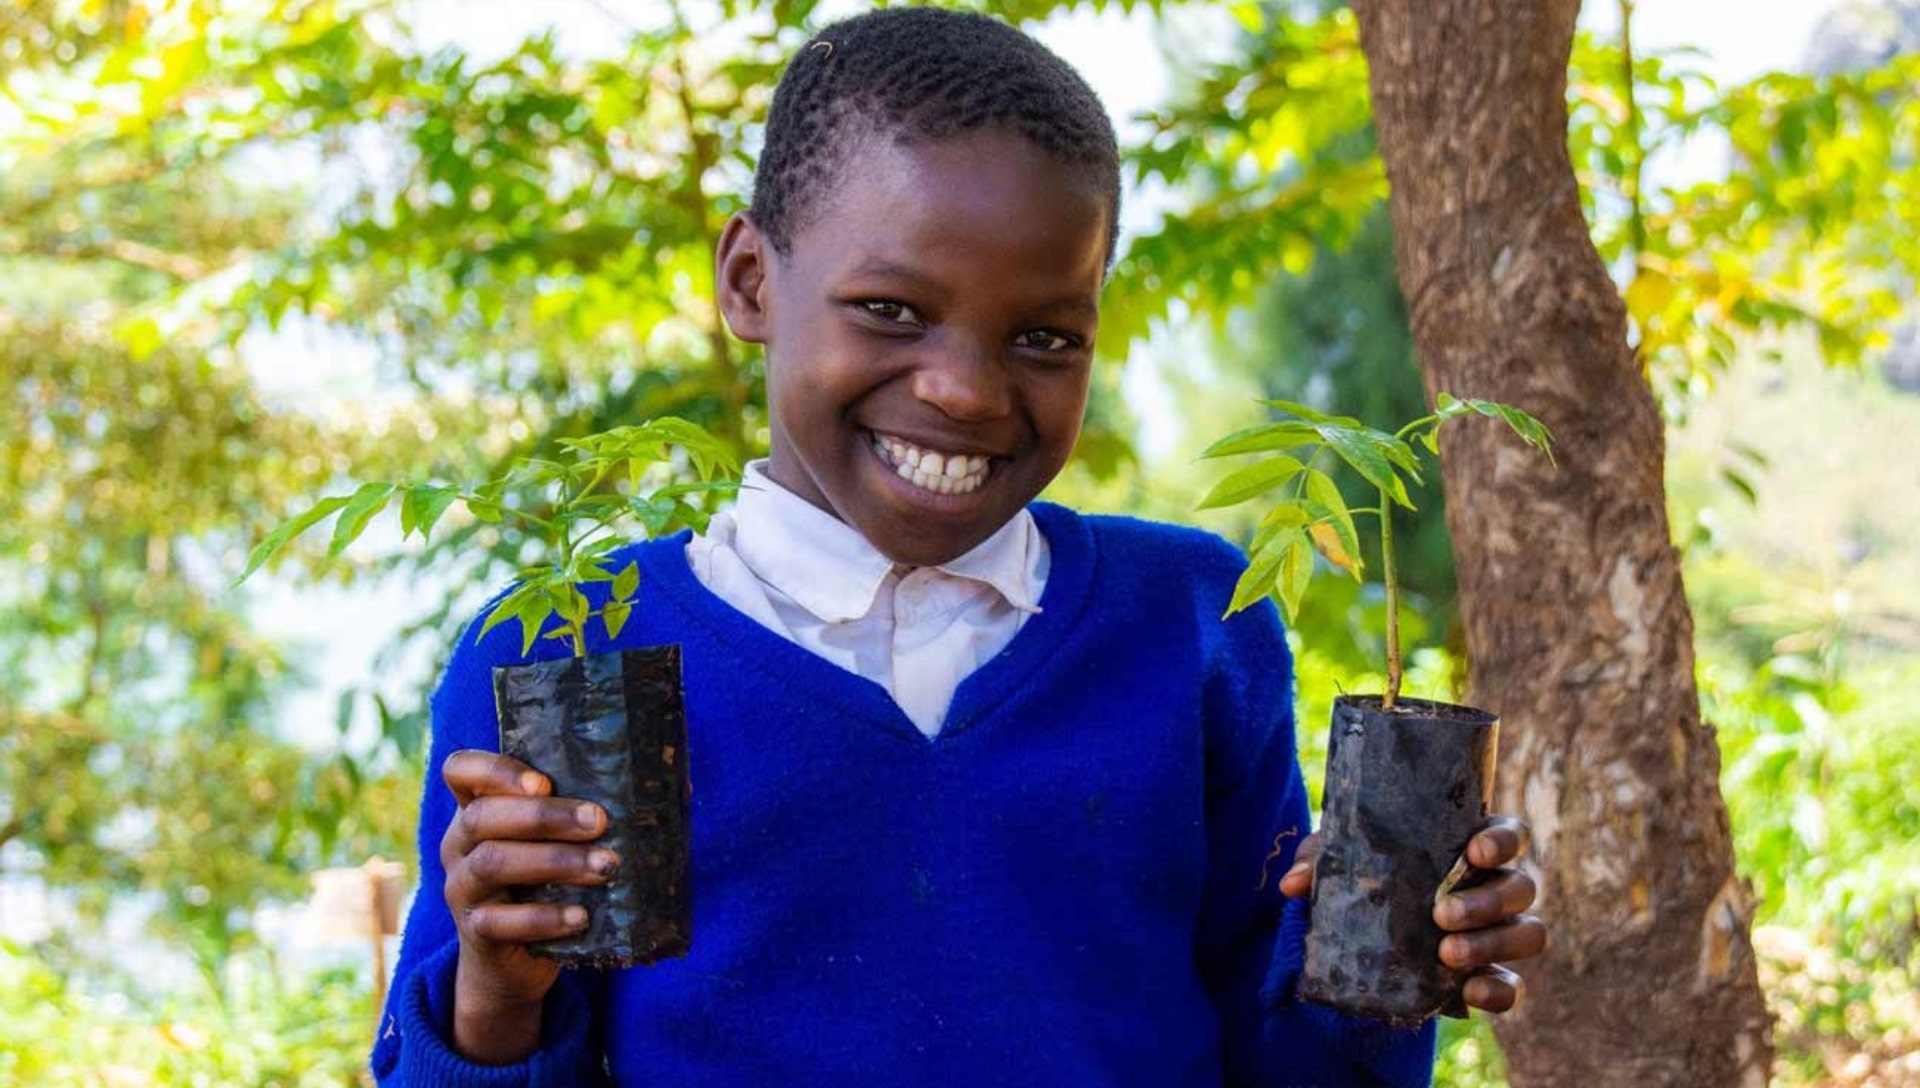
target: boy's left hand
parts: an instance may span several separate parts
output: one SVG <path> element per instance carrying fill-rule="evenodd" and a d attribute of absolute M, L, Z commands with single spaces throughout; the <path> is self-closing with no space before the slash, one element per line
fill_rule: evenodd
<path fill-rule="evenodd" d="M 1521 988 L 1520 976 L 1502 964 L 1538 955 L 1546 946 L 1547 928 L 1538 917 L 1525 913 L 1535 900 L 1534 880 L 1511 864 L 1523 854 L 1529 837 L 1526 825 L 1514 817 L 1500 816 L 1490 819 L 1469 842 L 1466 861 L 1480 874 L 1444 897 L 1433 907 L 1434 922 L 1449 933 L 1440 944 L 1440 958 L 1447 966 L 1473 970 L 1462 991 L 1466 1005 L 1497 1013 L 1507 1011 L 1517 1002 Z M 1280 891 L 1290 898 L 1311 894 L 1314 862 L 1321 846 L 1317 831 L 1302 842 L 1292 868 L 1281 878 Z"/>

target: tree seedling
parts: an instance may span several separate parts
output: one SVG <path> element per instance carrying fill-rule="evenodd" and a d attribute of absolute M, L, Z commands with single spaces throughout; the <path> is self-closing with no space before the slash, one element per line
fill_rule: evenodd
<path fill-rule="evenodd" d="M 432 484 L 364 483 L 349 495 L 326 498 L 272 532 L 253 550 L 239 580 L 247 578 L 295 538 L 336 514 L 329 558 L 351 545 L 382 510 L 398 501 L 403 540 L 418 532 L 424 541 L 456 503 L 481 522 L 516 521 L 538 544 L 536 562 L 520 571 L 514 588 L 484 609 L 474 640 L 504 622 L 519 622 L 523 659 L 543 637 L 565 641 L 571 656 L 495 666 L 492 674 L 501 751 L 547 776 L 554 796 L 593 800 L 608 813 L 608 830 L 596 841 L 628 861 L 610 881 L 594 886 L 555 884 L 514 890 L 520 900 L 586 907 L 589 926 L 575 936 L 529 945 L 530 950 L 566 965 L 627 966 L 685 954 L 691 943 L 689 757 L 679 645 L 654 646 L 588 655 L 590 621 L 599 619 L 609 643 L 618 638 L 633 614 L 642 573 L 636 560 L 615 571 L 610 553 L 628 541 L 619 529 L 630 522 L 655 538 L 683 524 L 704 533 L 709 518 L 697 499 L 737 491 L 739 466 L 722 443 L 696 424 L 669 417 L 560 442 L 562 460 L 526 458 L 503 476 L 469 488 Z M 604 582 L 606 600 L 595 609 L 584 587 Z"/>
<path fill-rule="evenodd" d="M 1293 417 L 1240 430 L 1216 442 L 1201 454 L 1206 459 L 1262 454 L 1261 458 L 1221 479 L 1198 505 L 1200 509 L 1224 508 L 1250 502 L 1280 489 L 1282 495 L 1262 516 L 1248 550 L 1251 561 L 1237 583 L 1227 614 L 1238 612 L 1270 594 L 1278 597 L 1291 622 L 1314 574 L 1314 552 L 1358 581 L 1364 577 L 1354 515 L 1376 516 L 1386 598 L 1387 689 L 1382 706 L 1390 710 L 1399 699 L 1403 673 L 1398 623 L 1400 595 L 1390 512 L 1392 503 L 1414 511 L 1406 483 L 1422 481 L 1415 441 L 1438 456 L 1438 430 L 1448 421 L 1475 413 L 1505 421 L 1522 440 L 1551 456 L 1551 435 L 1539 421 L 1520 409 L 1483 400 L 1463 399 L 1441 392 L 1434 411 L 1388 434 L 1351 417 L 1327 415 L 1293 402 L 1274 400 L 1262 402 Z M 1329 472 L 1343 462 L 1378 492 L 1377 506 L 1349 508 Z"/>
<path fill-rule="evenodd" d="M 1410 1026 L 1444 1010 L 1460 1010 L 1465 973 L 1443 965 L 1437 952 L 1443 935 L 1431 917 L 1433 904 L 1467 874 L 1462 851 L 1488 815 L 1497 749 L 1498 717 L 1475 708 L 1400 697 L 1399 590 L 1391 522 L 1392 505 L 1413 509 L 1406 484 L 1421 480 L 1415 442 L 1438 455 L 1438 431 L 1447 421 L 1475 414 L 1501 419 L 1528 443 L 1550 454 L 1550 434 L 1535 418 L 1513 407 L 1440 393 L 1434 411 L 1391 434 L 1289 402 L 1266 402 L 1290 417 L 1236 432 L 1211 446 L 1203 457 L 1261 456 L 1219 481 L 1200 504 L 1202 508 L 1228 507 L 1279 494 L 1259 522 L 1227 615 L 1275 594 L 1292 620 L 1313 574 L 1315 552 L 1359 581 L 1363 576 L 1354 515 L 1376 516 L 1386 593 L 1387 691 L 1381 696 L 1341 696 L 1334 701 L 1326 767 L 1320 853 L 1315 866 L 1312 913 L 1298 989 L 1299 997 L 1358 1015 Z M 1342 463 L 1359 474 L 1378 495 L 1377 506 L 1349 509 L 1329 472 Z"/>

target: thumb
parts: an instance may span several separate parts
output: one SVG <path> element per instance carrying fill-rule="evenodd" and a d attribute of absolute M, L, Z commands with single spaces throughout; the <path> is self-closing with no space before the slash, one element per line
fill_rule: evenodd
<path fill-rule="evenodd" d="M 1319 832 L 1307 836 L 1301 843 L 1295 855 L 1294 862 L 1281 879 L 1279 889 L 1284 896 L 1291 898 L 1300 898 L 1310 894 L 1313 886 L 1313 868 L 1319 852 L 1321 840 Z"/>

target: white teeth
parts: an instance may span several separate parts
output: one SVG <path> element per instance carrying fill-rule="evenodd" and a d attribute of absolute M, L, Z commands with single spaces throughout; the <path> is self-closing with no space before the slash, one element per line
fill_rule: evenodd
<path fill-rule="evenodd" d="M 900 476 L 920 488 L 940 494 L 971 494 L 983 485 L 991 461 L 987 456 L 959 454 L 948 455 L 920 448 L 902 439 L 875 433 L 873 439 L 876 452 Z"/>

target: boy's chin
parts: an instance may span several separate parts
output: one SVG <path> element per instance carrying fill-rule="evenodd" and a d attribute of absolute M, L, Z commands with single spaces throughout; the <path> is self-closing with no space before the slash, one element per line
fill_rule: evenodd
<path fill-rule="evenodd" d="M 861 531 L 880 553 L 895 563 L 910 567 L 936 567 L 958 559 L 987 539 L 1011 518 L 1007 517 L 978 531 L 955 534 L 890 534 L 877 527 Z"/>
<path fill-rule="evenodd" d="M 992 536 L 1016 516 L 1037 493 L 1026 476 L 1031 464 L 1020 459 L 997 460 L 974 490 L 938 494 L 902 476 L 877 453 L 867 457 L 852 483 L 861 498 L 860 509 L 852 510 L 854 526 L 878 551 L 897 564 L 916 567 L 938 566 L 959 558 Z"/>

